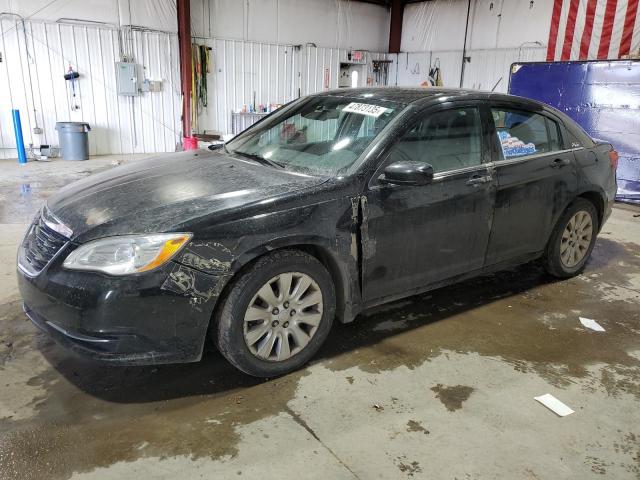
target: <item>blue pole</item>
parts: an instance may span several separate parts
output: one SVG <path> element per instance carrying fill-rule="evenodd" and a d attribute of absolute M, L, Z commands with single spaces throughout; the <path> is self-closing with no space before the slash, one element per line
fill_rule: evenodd
<path fill-rule="evenodd" d="M 16 146 L 19 160 L 19 164 L 26 164 L 27 160 L 23 137 L 20 115 L 19 110 L 13 109 L 12 111 L 14 127 L 14 131 L 16 139 Z"/>

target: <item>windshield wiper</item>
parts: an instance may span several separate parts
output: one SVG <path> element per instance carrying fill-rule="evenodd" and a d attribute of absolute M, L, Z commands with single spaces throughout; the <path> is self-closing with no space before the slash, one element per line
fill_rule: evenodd
<path fill-rule="evenodd" d="M 262 164 L 270 166 L 276 168 L 281 169 L 285 169 L 285 164 L 271 160 L 260 155 L 253 153 L 242 152 L 235 149 L 232 153 L 254 160 Z"/>

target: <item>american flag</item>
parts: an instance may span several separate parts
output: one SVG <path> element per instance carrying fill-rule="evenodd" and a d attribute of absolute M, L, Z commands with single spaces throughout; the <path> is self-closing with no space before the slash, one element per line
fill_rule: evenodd
<path fill-rule="evenodd" d="M 547 52 L 547 61 L 589 60 L 594 59 L 616 59 L 640 50 L 640 18 L 638 14 L 639 0 L 554 0 Z"/>

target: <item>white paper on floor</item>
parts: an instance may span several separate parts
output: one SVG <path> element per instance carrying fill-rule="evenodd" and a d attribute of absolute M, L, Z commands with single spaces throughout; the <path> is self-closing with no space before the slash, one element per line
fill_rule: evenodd
<path fill-rule="evenodd" d="M 575 412 L 572 409 L 550 394 L 547 394 L 533 398 L 551 410 L 559 416 L 563 417 Z"/>
<path fill-rule="evenodd" d="M 592 330 L 600 332 L 604 332 L 605 330 L 603 327 L 594 320 L 582 317 L 578 317 L 580 321 L 583 326 Z"/>

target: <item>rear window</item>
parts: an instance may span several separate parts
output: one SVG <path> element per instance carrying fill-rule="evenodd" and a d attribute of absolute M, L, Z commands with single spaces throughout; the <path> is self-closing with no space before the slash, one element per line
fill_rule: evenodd
<path fill-rule="evenodd" d="M 562 141 L 557 123 L 540 114 L 525 111 L 493 108 L 492 115 L 495 125 L 498 138 L 501 148 L 502 158 L 506 160 L 562 150 Z"/>

